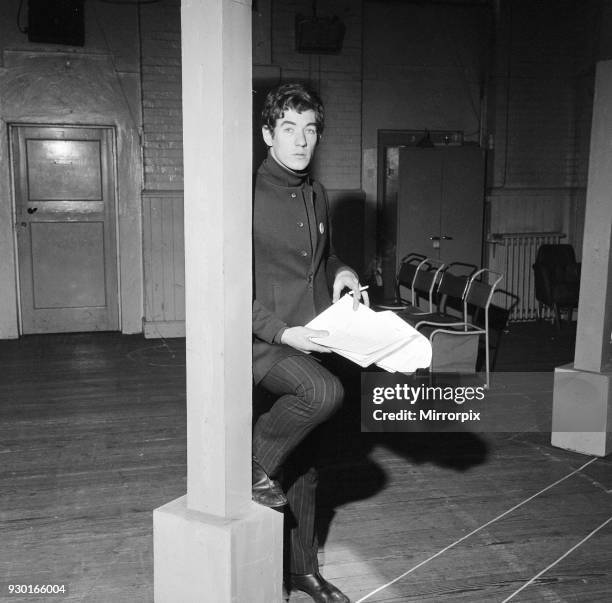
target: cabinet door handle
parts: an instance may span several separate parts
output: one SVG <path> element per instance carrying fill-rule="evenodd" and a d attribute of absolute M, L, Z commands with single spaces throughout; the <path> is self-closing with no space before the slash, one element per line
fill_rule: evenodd
<path fill-rule="evenodd" d="M 439 241 L 440 239 L 440 237 L 436 236 L 430 236 L 429 239 L 433 241 Z"/>
<path fill-rule="evenodd" d="M 451 236 L 442 236 L 441 239 L 444 240 L 453 240 L 453 237 Z"/>

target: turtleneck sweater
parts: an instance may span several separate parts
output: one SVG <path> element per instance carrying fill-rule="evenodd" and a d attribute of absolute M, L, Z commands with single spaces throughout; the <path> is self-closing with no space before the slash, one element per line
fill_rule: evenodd
<path fill-rule="evenodd" d="M 274 181 L 277 185 L 288 187 L 298 187 L 309 181 L 310 172 L 309 168 L 301 172 L 294 171 L 280 163 L 269 150 L 268 155 L 262 164 L 260 169 L 266 176 Z"/>

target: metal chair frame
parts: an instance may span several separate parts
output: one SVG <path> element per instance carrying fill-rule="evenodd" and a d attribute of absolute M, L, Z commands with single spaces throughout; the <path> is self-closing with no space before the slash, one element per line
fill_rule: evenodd
<path fill-rule="evenodd" d="M 395 287 L 397 304 L 378 304 L 377 308 L 383 310 L 401 311 L 413 307 L 417 307 L 417 287 L 422 283 L 424 291 L 427 291 L 429 311 L 423 311 L 424 314 L 433 312 L 433 298 L 435 289 L 445 265 L 444 263 L 434 258 L 423 257 L 416 266 L 412 275 L 409 286 L 411 294 L 409 300 L 405 299 L 401 293 L 401 287 L 408 287 L 407 281 L 401 281 L 401 276 L 402 268 L 414 254 L 410 254 L 402 258 L 396 277 Z M 431 270 L 425 270 L 426 266 L 430 266 Z M 433 272 L 429 277 L 424 275 L 430 274 L 428 273 Z M 423 256 L 416 256 L 415 259 Z"/>
<path fill-rule="evenodd" d="M 463 321 L 447 322 L 441 322 L 433 320 L 424 320 L 419 322 L 414 326 L 417 330 L 424 325 L 436 327 L 429 335 L 429 339 L 431 342 L 437 333 L 446 333 L 461 336 L 478 334 L 477 335 L 485 334 L 485 357 L 486 387 L 489 388 L 490 384 L 490 362 L 489 339 L 489 307 L 496 288 L 503 278 L 504 274 L 483 268 L 475 272 L 469 280 L 466 286 L 465 294 L 463 300 Z M 470 296 L 474 288 L 484 284 L 476 279 L 485 274 L 494 279 L 492 284 L 485 284 L 489 289 L 484 304 L 470 304 Z M 474 305 L 484 310 L 485 320 L 485 324 L 484 329 L 475 325 L 468 320 L 469 306 Z M 459 329 L 448 327 L 458 327 Z"/>
<path fill-rule="evenodd" d="M 428 301 L 429 313 L 433 312 L 433 301 L 434 291 L 439 283 L 440 276 L 445 266 L 443 262 L 433 258 L 425 258 L 418 265 L 413 277 L 411 285 L 411 305 L 416 308 L 417 306 L 417 287 L 421 284 L 423 285 L 422 289 L 427 291 Z M 430 265 L 430 270 L 421 270 L 425 265 Z M 398 293 L 400 300 L 401 298 L 399 287 L 402 285 L 398 283 Z M 433 275 L 427 277 L 427 275 L 433 271 Z"/>

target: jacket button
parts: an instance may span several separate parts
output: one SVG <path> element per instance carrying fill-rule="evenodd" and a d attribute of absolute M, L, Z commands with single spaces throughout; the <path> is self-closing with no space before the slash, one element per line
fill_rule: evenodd
<path fill-rule="evenodd" d="M 297 197 L 296 193 L 291 193 L 291 198 L 295 198 Z"/>
<path fill-rule="evenodd" d="M 304 227 L 304 223 L 301 221 L 300 221 L 297 223 L 298 227 L 302 228 Z"/>
<path fill-rule="evenodd" d="M 303 249 L 300 253 L 300 254 L 302 257 L 306 257 L 308 256 L 308 252 L 304 250 Z"/>

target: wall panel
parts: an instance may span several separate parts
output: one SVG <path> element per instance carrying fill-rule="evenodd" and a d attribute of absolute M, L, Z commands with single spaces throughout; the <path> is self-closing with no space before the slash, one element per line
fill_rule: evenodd
<path fill-rule="evenodd" d="M 145 310 L 143 329 L 146 337 L 183 337 L 185 333 L 185 293 L 184 250 L 183 191 L 144 191 L 142 204 L 144 270 L 145 284 Z"/>

